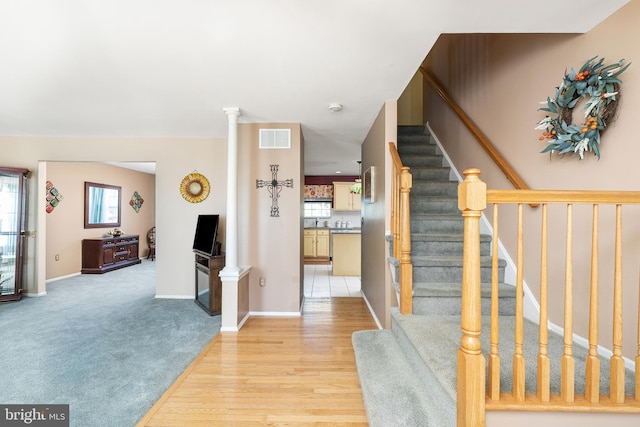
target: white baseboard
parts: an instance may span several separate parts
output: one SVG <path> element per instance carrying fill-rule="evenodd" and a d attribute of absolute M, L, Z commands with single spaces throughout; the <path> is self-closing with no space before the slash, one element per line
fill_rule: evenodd
<path fill-rule="evenodd" d="M 47 294 L 46 290 L 45 292 L 35 293 L 26 292 L 25 294 L 23 291 L 23 296 L 28 297 L 39 297 L 47 295 Z"/>
<path fill-rule="evenodd" d="M 250 317 L 251 316 L 277 317 L 298 317 L 302 316 L 300 312 L 268 312 L 256 311 L 253 311 L 249 312 Z"/>
<path fill-rule="evenodd" d="M 195 299 L 193 295 L 160 295 L 156 294 L 155 297 L 157 299 L 190 299 L 194 300 Z"/>
<path fill-rule="evenodd" d="M 362 290 L 361 291 L 361 295 L 369 309 L 370 312 L 379 330 L 380 329 L 384 329 L 379 321 L 366 296 Z"/>
<path fill-rule="evenodd" d="M 45 280 L 45 283 L 48 283 L 57 281 L 73 277 L 81 275 L 81 273 L 79 272 L 75 272 L 77 273 L 74 273 L 66 275 L 53 278 Z"/>

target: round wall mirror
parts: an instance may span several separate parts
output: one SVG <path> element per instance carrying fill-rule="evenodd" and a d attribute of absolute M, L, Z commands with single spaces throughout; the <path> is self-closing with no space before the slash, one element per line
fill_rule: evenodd
<path fill-rule="evenodd" d="M 200 203 L 208 197 L 210 189 L 209 182 L 206 177 L 196 172 L 194 172 L 184 177 L 180 185 L 180 192 L 184 199 L 192 203 Z"/>

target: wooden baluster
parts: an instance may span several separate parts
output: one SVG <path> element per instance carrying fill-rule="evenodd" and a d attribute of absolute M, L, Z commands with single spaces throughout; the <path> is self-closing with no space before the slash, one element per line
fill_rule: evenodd
<path fill-rule="evenodd" d="M 574 402 L 574 394 L 575 362 L 572 353 L 573 317 L 572 290 L 573 286 L 572 271 L 572 204 L 567 204 L 567 211 L 566 248 L 565 273 L 565 282 L 564 325 L 564 352 L 561 361 L 561 397 L 566 402 Z"/>
<path fill-rule="evenodd" d="M 401 291 L 400 300 L 400 310 L 401 314 L 412 314 L 412 297 L 413 293 L 412 286 L 411 242 L 410 229 L 410 191 L 412 187 L 412 177 L 409 171 L 409 167 L 402 167 L 400 178 L 400 241 L 401 246 L 400 269 L 400 287 Z"/>
<path fill-rule="evenodd" d="M 548 356 L 548 224 L 547 222 L 548 208 L 547 204 L 542 204 L 542 211 L 541 255 L 540 282 L 540 322 L 539 329 L 540 343 L 537 364 L 537 398 L 546 403 L 550 400 L 550 359 Z"/>
<path fill-rule="evenodd" d="M 637 355 L 635 359 L 635 399 L 640 402 L 640 286 L 639 287 L 638 314 L 637 323 L 638 321 L 637 328 L 637 342 L 638 344 Z M 638 283 L 640 284 L 640 278 Z"/>
<path fill-rule="evenodd" d="M 640 285 L 639 287 L 638 314 L 637 323 L 638 321 L 637 328 L 637 342 L 638 344 L 637 355 L 635 359 L 635 399 L 640 402 Z M 639 286 L 640 284 L 640 277 L 639 279 Z"/>
<path fill-rule="evenodd" d="M 392 161 L 391 170 L 391 189 L 390 222 L 390 226 L 392 241 L 393 242 L 392 249 L 393 252 L 388 255 L 395 257 L 396 255 L 396 205 L 396 183 L 397 183 L 395 166 Z"/>
<path fill-rule="evenodd" d="M 593 204 L 592 234 L 592 246 L 591 269 L 589 320 L 589 351 L 586 362 L 586 372 L 585 399 L 592 403 L 598 403 L 600 395 L 600 362 L 597 349 L 598 341 L 598 273 L 599 256 L 598 239 L 599 230 L 598 228 L 599 208 L 598 204 Z"/>
<path fill-rule="evenodd" d="M 622 206 L 617 203 L 616 208 L 615 254 L 614 274 L 613 319 L 613 354 L 610 359 L 610 398 L 613 403 L 623 403 L 625 399 L 625 365 L 622 356 L 622 252 Z"/>
<path fill-rule="evenodd" d="M 514 398 L 518 401 L 524 401 L 525 397 L 525 371 L 526 361 L 523 353 L 524 335 L 523 296 L 523 270 L 524 266 L 523 257 L 523 205 L 518 203 L 517 247 L 517 263 L 516 286 L 515 343 L 515 352 L 513 356 L 513 386 L 512 393 Z"/>
<path fill-rule="evenodd" d="M 465 179 L 460 185 L 458 191 L 458 205 L 464 219 L 464 233 L 462 287 L 461 328 L 462 332 L 461 345 L 457 353 L 457 427 L 477 427 L 485 425 L 485 375 L 486 363 L 481 351 L 482 346 L 480 339 L 482 319 L 481 312 L 480 237 L 480 231 L 479 222 L 482 212 L 486 207 L 486 184 L 479 179 L 480 169 L 468 169 L 464 171 Z"/>
<path fill-rule="evenodd" d="M 498 351 L 499 349 L 499 324 L 498 287 L 499 277 L 498 230 L 498 204 L 494 204 L 493 209 L 493 225 L 492 248 L 492 277 L 491 310 L 490 343 L 488 382 L 488 394 L 490 399 L 495 400 L 500 400 L 500 359 Z"/>

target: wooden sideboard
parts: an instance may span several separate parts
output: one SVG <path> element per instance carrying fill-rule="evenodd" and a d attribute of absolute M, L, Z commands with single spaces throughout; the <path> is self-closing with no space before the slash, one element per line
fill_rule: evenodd
<path fill-rule="evenodd" d="M 141 263 L 139 256 L 139 235 L 122 235 L 118 237 L 107 237 L 92 239 L 84 239 L 82 242 L 82 268 L 81 272 L 87 274 L 101 274 L 113 270 Z"/>

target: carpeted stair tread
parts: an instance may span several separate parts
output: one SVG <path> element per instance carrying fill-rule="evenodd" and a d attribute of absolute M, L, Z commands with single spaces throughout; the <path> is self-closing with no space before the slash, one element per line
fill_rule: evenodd
<path fill-rule="evenodd" d="M 462 287 L 461 283 L 443 283 L 423 282 L 413 283 L 414 296 L 445 297 L 456 297 L 461 298 L 462 291 Z M 516 290 L 515 286 L 503 283 L 498 283 L 498 294 L 500 298 L 515 298 L 516 294 Z M 481 297 L 487 298 L 491 297 L 491 283 L 481 283 Z"/>
<path fill-rule="evenodd" d="M 403 353 L 393 333 L 389 330 L 369 330 L 355 332 L 352 337 L 358 372 L 369 423 L 371 427 L 408 426 L 442 427 L 455 425 L 455 404 L 449 395 L 444 391 L 433 373 L 429 371 L 423 372 L 423 375 L 417 375 Z"/>
<path fill-rule="evenodd" d="M 402 315 L 394 308 L 392 315 L 394 325 L 398 328 L 398 332 L 405 335 L 425 363 L 443 385 L 447 392 L 455 394 L 457 353 L 462 335 L 459 315 Z M 539 350 L 539 326 L 525 319 L 524 324 L 525 337 L 523 352 L 526 362 L 525 388 L 527 393 L 535 393 L 537 376 L 536 361 Z M 551 362 L 551 393 L 560 394 L 560 366 L 564 348 L 562 336 L 550 331 L 548 352 Z M 512 387 L 512 366 L 511 362 L 514 350 L 512 346 L 499 345 L 499 355 L 501 359 L 501 383 L 503 392 L 510 392 Z M 577 373 L 585 373 L 585 360 L 589 350 L 574 342 L 573 349 L 576 376 L 575 385 L 575 394 L 584 394 L 584 376 Z M 512 343 L 515 332 L 515 316 L 499 316 L 499 343 Z M 600 392 L 604 395 L 609 394 L 609 359 L 600 356 L 601 368 Z M 482 316 L 482 331 L 481 335 L 482 351 L 486 358 L 490 348 L 489 316 Z M 627 394 L 632 394 L 635 389 L 633 372 L 627 369 L 625 389 Z"/>

